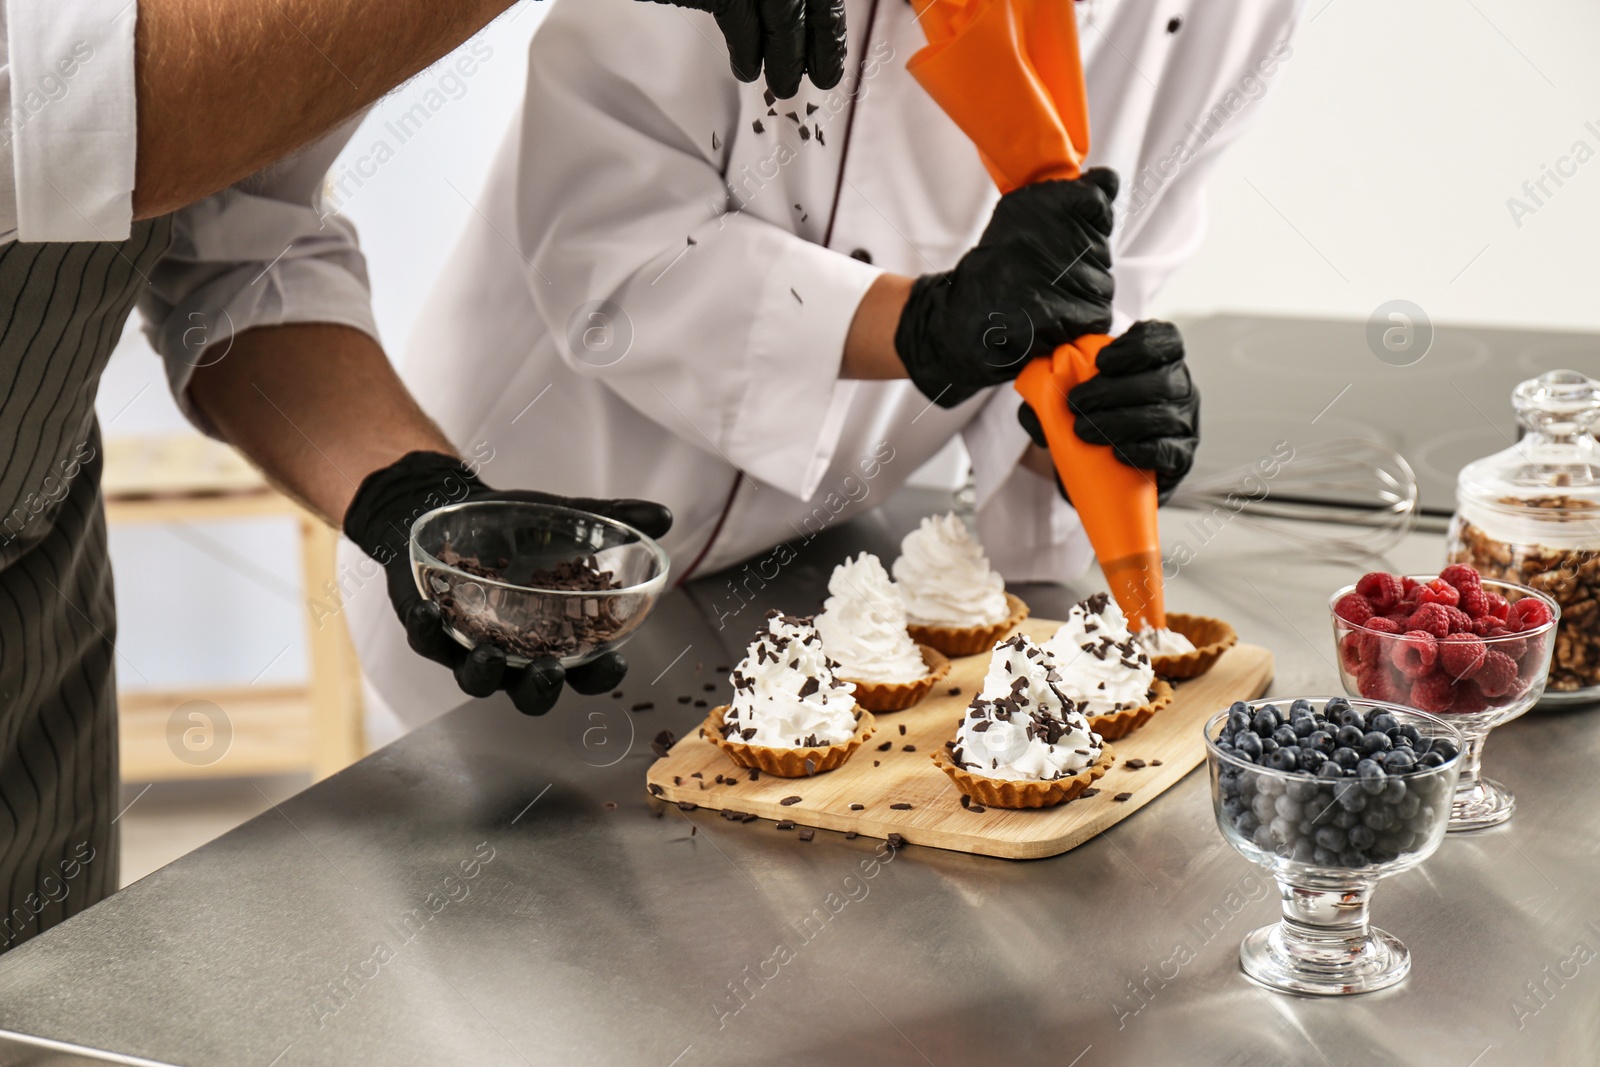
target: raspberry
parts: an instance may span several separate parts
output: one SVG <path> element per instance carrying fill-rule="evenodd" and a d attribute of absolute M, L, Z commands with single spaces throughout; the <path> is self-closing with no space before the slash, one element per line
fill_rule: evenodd
<path fill-rule="evenodd" d="M 1413 680 L 1408 702 L 1412 706 L 1428 712 L 1446 712 L 1453 709 L 1456 697 L 1456 688 L 1447 676 L 1438 672 L 1431 672 Z"/>
<path fill-rule="evenodd" d="M 1452 709 L 1456 714 L 1475 714 L 1486 710 L 1490 703 L 1474 681 L 1464 681 L 1454 685 L 1454 705 Z"/>
<path fill-rule="evenodd" d="M 1365 575 L 1358 581 L 1355 591 L 1367 599 L 1376 611 L 1386 613 L 1399 603 L 1403 597 L 1405 590 L 1401 577 L 1383 572 L 1372 572 Z"/>
<path fill-rule="evenodd" d="M 1376 617 L 1369 620 L 1364 628 L 1360 650 L 1360 660 L 1369 663 L 1382 663 L 1382 647 L 1385 642 L 1378 634 L 1399 634 L 1404 632 L 1404 626 L 1398 623 L 1383 617 Z"/>
<path fill-rule="evenodd" d="M 1487 614 L 1492 617 L 1504 621 L 1509 617 L 1510 604 L 1504 597 L 1494 593 L 1484 593 L 1487 604 Z"/>
<path fill-rule="evenodd" d="M 1453 564 L 1443 569 L 1439 575 L 1439 580 L 1444 581 L 1462 593 L 1470 589 L 1481 589 L 1481 575 L 1472 567 L 1465 564 Z"/>
<path fill-rule="evenodd" d="M 1401 682 L 1396 683 L 1396 676 L 1391 669 L 1380 663 L 1375 663 L 1362 671 L 1357 680 L 1358 690 L 1363 697 L 1388 703 L 1404 704 L 1409 696 L 1410 684 L 1401 677 Z"/>
<path fill-rule="evenodd" d="M 1483 637 L 1489 636 L 1493 630 L 1504 628 L 1500 626 L 1500 621 L 1491 616 L 1486 615 L 1480 618 L 1474 619 L 1472 631 L 1476 636 Z"/>
<path fill-rule="evenodd" d="M 1437 604 L 1424 604 L 1416 609 L 1409 619 L 1406 626 L 1407 631 L 1423 631 L 1437 638 L 1443 638 L 1451 632 L 1450 619 L 1444 606 Z"/>
<path fill-rule="evenodd" d="M 1511 657 L 1500 651 L 1489 651 L 1481 668 L 1474 679 L 1477 688 L 1487 697 L 1492 699 L 1506 696 L 1518 682 L 1517 665 Z"/>
<path fill-rule="evenodd" d="M 1371 603 L 1359 593 L 1350 593 L 1342 597 L 1335 603 L 1334 610 L 1337 617 L 1359 627 L 1373 617 L 1374 613 Z"/>
<path fill-rule="evenodd" d="M 1492 643 L 1493 650 L 1500 651 L 1512 659 L 1519 661 L 1523 659 L 1527 652 L 1530 643 L 1528 638 L 1518 636 L 1512 631 L 1503 627 L 1497 626 L 1490 630 L 1487 636 L 1491 638 L 1503 638 Z"/>
<path fill-rule="evenodd" d="M 1420 588 L 1418 597 L 1419 603 L 1424 604 L 1434 603 L 1446 606 L 1453 607 L 1459 603 L 1460 595 L 1459 591 L 1454 587 L 1440 579 L 1436 579 Z"/>
<path fill-rule="evenodd" d="M 1437 644 L 1433 635 L 1427 632 L 1414 630 L 1406 632 L 1399 641 L 1393 642 L 1390 654 L 1393 663 L 1407 676 L 1414 679 L 1426 673 L 1431 669 L 1437 658 Z"/>
<path fill-rule="evenodd" d="M 1414 579 L 1408 576 L 1401 577 L 1402 585 L 1402 593 L 1403 597 L 1410 597 L 1418 591 L 1420 584 Z"/>
<path fill-rule="evenodd" d="M 1479 587 L 1471 587 L 1460 590 L 1459 608 L 1475 619 L 1485 616 L 1488 611 L 1487 594 Z"/>
<path fill-rule="evenodd" d="M 1518 631 L 1525 632 L 1537 629 L 1550 623 L 1553 617 L 1552 613 L 1545 601 L 1533 596 L 1527 596 L 1510 606 L 1508 620 Z"/>
<path fill-rule="evenodd" d="M 1473 626 L 1473 619 L 1464 611 L 1459 608 L 1446 606 L 1445 610 L 1449 619 L 1449 628 L 1451 634 L 1464 633 L 1471 633 Z"/>
<path fill-rule="evenodd" d="M 1341 637 L 1339 644 L 1341 663 L 1346 672 L 1353 675 L 1359 673 L 1363 657 L 1363 649 L 1368 637 L 1359 630 L 1350 630 Z"/>
<path fill-rule="evenodd" d="M 1470 679 L 1480 671 L 1487 654 L 1487 648 L 1481 639 L 1469 633 L 1457 633 L 1449 636 L 1438 646 L 1438 662 L 1444 673 L 1455 681 Z"/>

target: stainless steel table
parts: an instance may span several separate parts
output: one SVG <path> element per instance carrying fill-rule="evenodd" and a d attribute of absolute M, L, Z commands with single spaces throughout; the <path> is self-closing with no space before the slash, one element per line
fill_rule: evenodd
<path fill-rule="evenodd" d="M 1534 714 L 1499 731 L 1489 746 L 1490 769 L 1520 797 L 1511 826 L 1448 841 L 1426 866 L 1382 884 L 1375 918 L 1413 948 L 1414 973 L 1394 990 L 1341 1000 L 1294 999 L 1255 988 L 1237 968 L 1239 938 L 1276 914 L 1269 882 L 1220 839 L 1201 772 L 1108 833 L 1064 856 L 1021 864 L 823 833 L 807 844 L 765 822 L 734 826 L 707 812 L 654 814 L 641 789 L 653 734 L 691 729 L 703 713 L 680 703 L 733 661 L 766 609 L 816 610 L 829 569 L 849 551 L 889 553 L 915 516 L 948 503 L 943 494 L 905 493 L 868 518 L 819 536 L 741 609 L 724 576 L 671 595 L 629 650 L 635 664 L 623 700 L 570 698 L 547 719 L 524 719 L 501 701 L 470 703 L 0 959 L 0 1028 L 115 1054 L 52 1051 L 18 1037 L 0 1044 L 0 1064 L 133 1062 L 260 1067 L 308 1064 L 977 1064 L 1439 1064 L 1448 1067 L 1594 1063 L 1600 1056 L 1600 775 L 1600 717 Z M 1323 598 L 1359 564 L 1316 562 L 1232 521 L 1202 534 L 1193 513 L 1168 514 L 1167 545 L 1186 539 L 1196 556 L 1170 588 L 1174 605 L 1223 616 L 1278 655 L 1278 694 L 1337 690 Z M 1439 563 L 1439 537 L 1417 534 L 1389 562 L 1421 570 Z M 1081 589 L 1024 588 L 1038 615 L 1059 615 Z"/>

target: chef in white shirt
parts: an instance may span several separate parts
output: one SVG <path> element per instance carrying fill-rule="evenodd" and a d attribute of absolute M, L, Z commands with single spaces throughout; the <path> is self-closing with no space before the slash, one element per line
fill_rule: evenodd
<path fill-rule="evenodd" d="M 184 411 L 202 428 L 239 448 L 274 481 L 360 544 L 375 578 L 369 600 L 386 604 L 403 623 L 419 662 L 474 696 L 502 689 L 528 714 L 547 712 L 565 683 L 589 693 L 612 686 L 626 663 L 607 657 L 565 675 L 555 663 L 510 670 L 498 648 L 459 649 L 415 590 L 405 550 L 410 518 L 444 502 L 500 496 L 480 479 L 484 457 L 461 457 L 401 386 L 375 336 L 364 263 L 352 227 L 322 210 L 324 175 L 366 105 L 467 38 L 512 0 L 387 0 L 6 0 L 0 7 L 0 809 L 0 952 L 37 934 L 115 891 L 119 877 L 114 823 L 118 785 L 114 664 L 116 622 L 99 484 L 103 450 L 93 407 L 99 378 L 136 301 Z M 773 91 L 791 95 L 809 71 L 820 85 L 836 82 L 843 68 L 843 6 L 830 0 L 675 0 L 683 6 L 712 9 L 730 47 L 731 78 L 754 79 L 764 66 Z M 617 516 L 658 535 L 670 527 L 670 512 L 651 502 L 560 498 L 563 503 Z M 690 46 L 696 61 L 728 72 L 730 65 L 698 35 Z M 684 17 L 651 4 L 638 17 Z"/>
<path fill-rule="evenodd" d="M 1119 173 L 1122 187 L 1093 174 L 1116 199 L 1108 250 L 1094 225 L 1067 226 L 1059 215 L 1098 211 L 1088 197 L 1061 195 L 999 236 L 998 194 L 971 144 L 904 69 L 926 38 L 904 0 L 849 0 L 852 41 L 845 79 L 834 92 L 807 91 L 785 104 L 680 58 L 695 29 L 678 21 L 618 23 L 622 0 L 558 0 L 533 42 L 525 109 L 503 145 L 481 205 L 423 312 L 401 374 L 458 447 L 488 443 L 503 470 L 566 490 L 581 487 L 663 500 L 677 516 L 667 544 L 679 580 L 742 563 L 765 574 L 792 542 L 877 504 L 959 433 L 975 470 L 979 534 L 994 563 L 1009 580 L 1060 579 L 1080 573 L 1092 558 L 1076 517 L 1047 476 L 1018 419 L 1016 337 L 1053 311 L 1037 287 L 1093 304 L 1092 262 L 1109 250 L 1116 294 L 1080 324 L 1122 333 L 1142 318 L 1160 283 L 1199 246 L 1205 223 L 1203 185 L 1221 151 L 1239 135 L 1289 58 L 1298 0 L 1092 0 L 1078 5 L 1094 142 L 1087 163 Z M 1031 226 L 1059 275 L 990 296 L 1004 338 L 983 375 L 942 396 L 938 365 L 919 368 L 944 334 L 984 329 L 990 314 L 971 294 L 993 270 L 968 253 L 998 239 L 997 263 L 1017 265 Z M 448 693 L 405 664 L 405 645 L 391 617 L 358 603 L 352 629 L 375 692 L 408 724 L 436 714 Z M 1147 452 L 1172 458 L 1166 485 L 1184 472 L 1194 412 L 1179 338 L 1163 323 L 1135 330 L 1149 344 L 1131 355 L 1177 420 Z M 911 281 L 947 271 L 976 325 L 946 316 Z"/>

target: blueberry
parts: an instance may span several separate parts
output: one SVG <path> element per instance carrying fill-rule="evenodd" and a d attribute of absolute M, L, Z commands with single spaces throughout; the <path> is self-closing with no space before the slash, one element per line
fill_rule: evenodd
<path fill-rule="evenodd" d="M 1351 828 L 1347 833 L 1350 845 L 1354 848 L 1364 850 L 1370 849 L 1376 843 L 1376 835 L 1373 830 L 1364 825 L 1358 825 Z"/>
<path fill-rule="evenodd" d="M 1297 821 L 1301 818 L 1302 811 L 1302 804 L 1285 793 L 1276 798 L 1275 805 L 1276 814 L 1283 819 Z"/>
<path fill-rule="evenodd" d="M 1385 711 L 1377 711 L 1370 715 L 1366 724 L 1369 731 L 1387 732 L 1399 728 L 1399 723 L 1392 713 Z"/>
<path fill-rule="evenodd" d="M 1270 820 L 1276 813 L 1275 798 L 1269 795 L 1258 793 L 1250 805 L 1255 816 L 1260 820 Z"/>
<path fill-rule="evenodd" d="M 1235 820 L 1240 813 L 1245 810 L 1245 805 L 1238 797 L 1227 797 L 1222 802 L 1221 809 L 1225 817 L 1231 821 Z"/>
<path fill-rule="evenodd" d="M 1314 708 L 1311 702 L 1305 698 L 1298 698 L 1290 704 L 1290 716 L 1291 720 L 1301 717 L 1307 717 L 1314 714 Z"/>
<path fill-rule="evenodd" d="M 1344 774 L 1344 768 L 1334 760 L 1328 759 L 1319 766 L 1316 772 L 1319 778 L 1331 779 L 1342 778 Z"/>
<path fill-rule="evenodd" d="M 1427 769 L 1437 768 L 1441 766 L 1446 762 L 1446 758 L 1440 753 L 1434 751 L 1430 751 L 1425 753 L 1417 760 L 1417 764 L 1421 767 Z"/>
<path fill-rule="evenodd" d="M 1303 747 L 1309 747 L 1321 752 L 1324 756 L 1331 755 L 1337 746 L 1331 733 L 1324 730 L 1316 730 L 1306 737 Z"/>
<path fill-rule="evenodd" d="M 1242 811 L 1234 821 L 1234 826 L 1239 832 L 1247 837 L 1253 834 L 1260 824 L 1257 818 L 1251 810 Z"/>
<path fill-rule="evenodd" d="M 1302 863 L 1311 863 L 1315 861 L 1316 848 L 1312 841 L 1306 838 L 1300 838 L 1295 843 L 1293 848 L 1292 857 L 1295 861 Z"/>
<path fill-rule="evenodd" d="M 1406 724 L 1399 727 L 1401 734 L 1407 738 L 1411 743 L 1413 747 L 1417 747 L 1421 740 L 1421 736 L 1416 727 L 1409 724 Z"/>
<path fill-rule="evenodd" d="M 1391 774 L 1401 774 L 1408 773 L 1416 767 L 1416 759 L 1407 748 L 1399 748 L 1388 753 L 1384 762 L 1384 769 Z"/>
<path fill-rule="evenodd" d="M 1264 738 L 1270 737 L 1282 721 L 1275 707 L 1269 705 L 1258 710 L 1254 715 L 1252 725 L 1256 734 Z"/>
<path fill-rule="evenodd" d="M 1395 824 L 1395 818 L 1391 809 L 1383 806 L 1373 805 L 1362 812 L 1361 821 L 1364 826 L 1374 831 L 1384 831 L 1390 829 Z"/>
<path fill-rule="evenodd" d="M 1280 748 L 1266 755 L 1263 761 L 1263 765 L 1273 770 L 1288 772 L 1298 770 L 1298 749 L 1292 750 L 1285 748 Z"/>
<path fill-rule="evenodd" d="M 1412 793 L 1394 804 L 1394 810 L 1396 817 L 1402 820 L 1408 820 L 1414 817 L 1422 806 L 1422 800 Z"/>
<path fill-rule="evenodd" d="M 1235 745 L 1237 751 L 1240 756 L 1253 762 L 1258 761 L 1262 754 L 1262 742 L 1254 733 L 1246 732 L 1239 736 Z"/>
<path fill-rule="evenodd" d="M 1332 867 L 1337 865 L 1338 861 L 1338 852 L 1319 847 L 1315 849 L 1313 856 L 1313 861 L 1316 865 L 1326 867 Z"/>
<path fill-rule="evenodd" d="M 1359 727 L 1349 725 L 1339 726 L 1335 736 L 1335 741 L 1339 747 L 1346 747 L 1354 749 L 1360 749 L 1363 743 L 1364 734 Z"/>
<path fill-rule="evenodd" d="M 1336 796 L 1338 805 L 1345 811 L 1353 813 L 1360 813 L 1367 805 L 1367 795 L 1363 788 L 1363 782 L 1346 780 L 1340 783 L 1336 788 Z"/>
<path fill-rule="evenodd" d="M 1330 715 L 1330 719 L 1342 726 L 1353 726 L 1364 731 L 1364 719 L 1360 711 L 1347 707 L 1336 714 Z"/>
<path fill-rule="evenodd" d="M 1358 850 L 1349 850 L 1341 853 L 1339 859 L 1342 866 L 1350 868 L 1362 868 L 1369 864 L 1369 858 L 1365 852 Z"/>
<path fill-rule="evenodd" d="M 1350 709 L 1351 705 L 1347 699 L 1343 697 L 1333 697 L 1326 701 L 1324 708 L 1325 713 L 1331 716 L 1338 712 Z"/>
<path fill-rule="evenodd" d="M 1382 864 L 1390 862 L 1398 858 L 1398 854 L 1385 848 L 1380 847 L 1376 847 L 1368 851 L 1369 857 L 1374 864 Z"/>
<path fill-rule="evenodd" d="M 1360 746 L 1363 753 L 1369 756 L 1378 752 L 1388 752 L 1392 746 L 1392 742 L 1386 734 L 1376 731 L 1369 731 L 1362 739 Z"/>
<path fill-rule="evenodd" d="M 1335 853 L 1343 850 L 1348 845 L 1348 839 L 1345 831 L 1333 826 L 1324 826 L 1316 831 L 1315 840 L 1317 846 Z"/>
<path fill-rule="evenodd" d="M 1412 744 L 1411 740 L 1400 728 L 1396 728 L 1384 731 L 1390 742 L 1391 747 L 1396 748 L 1410 748 Z"/>
<path fill-rule="evenodd" d="M 1395 804 L 1408 794 L 1408 785 L 1397 777 L 1390 777 L 1385 780 L 1384 785 L 1383 797 L 1389 804 Z"/>
<path fill-rule="evenodd" d="M 1269 753 L 1277 751 L 1280 746 L 1269 736 L 1259 738 L 1260 743 L 1263 753 Z"/>
<path fill-rule="evenodd" d="M 1244 706 L 1237 703 L 1229 714 L 1226 725 L 1226 732 L 1233 734 L 1251 731 L 1251 717 L 1247 710 L 1238 710 Z"/>
<path fill-rule="evenodd" d="M 1252 836 L 1254 843 L 1264 850 L 1272 850 L 1274 843 L 1271 825 L 1262 825 L 1257 827 Z"/>
<path fill-rule="evenodd" d="M 1444 738 L 1434 738 L 1431 751 L 1440 754 L 1446 762 L 1457 757 L 1459 750 L 1454 743 Z"/>
<path fill-rule="evenodd" d="M 1299 737 L 1294 728 L 1288 725 L 1282 725 L 1272 732 L 1271 738 L 1282 748 L 1298 744 Z"/>
<path fill-rule="evenodd" d="M 1342 813 L 1342 809 L 1328 801 L 1320 799 L 1316 802 L 1317 806 L 1313 811 L 1311 820 L 1314 826 L 1336 825 L 1337 816 Z"/>
<path fill-rule="evenodd" d="M 1354 768 L 1360 760 L 1360 755 L 1355 749 L 1347 747 L 1340 747 L 1335 749 L 1331 756 L 1332 760 L 1342 767 L 1347 769 Z"/>
<path fill-rule="evenodd" d="M 1360 820 L 1359 814 L 1340 807 L 1335 811 L 1332 825 L 1344 829 L 1348 829 L 1358 824 Z M 1357 796 L 1362 796 L 1358 792 Z"/>
<path fill-rule="evenodd" d="M 1313 748 L 1300 748 L 1299 759 L 1299 769 L 1304 772 L 1315 773 L 1327 762 L 1327 757 L 1321 752 Z"/>
<path fill-rule="evenodd" d="M 1302 716 L 1292 721 L 1291 728 L 1298 738 L 1304 738 L 1315 732 L 1317 728 L 1317 722 L 1309 716 Z"/>

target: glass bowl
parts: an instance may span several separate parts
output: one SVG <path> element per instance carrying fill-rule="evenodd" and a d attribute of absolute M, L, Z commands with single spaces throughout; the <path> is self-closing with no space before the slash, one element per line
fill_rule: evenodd
<path fill-rule="evenodd" d="M 1241 967 L 1250 978 L 1270 988 L 1299 993 L 1334 995 L 1369 992 L 1399 983 L 1410 970 L 1409 951 L 1396 937 L 1369 925 L 1369 901 L 1379 879 L 1419 864 L 1436 850 L 1446 832 L 1463 748 L 1460 732 L 1439 717 L 1374 701 L 1337 697 L 1241 702 L 1209 719 L 1204 728 L 1215 815 L 1226 840 L 1275 879 L 1281 895 L 1282 920 L 1245 936 L 1240 949 Z M 1409 769 L 1387 774 L 1381 765 L 1357 763 L 1358 776 L 1337 776 L 1321 765 L 1339 762 L 1325 753 L 1338 731 L 1323 739 L 1304 722 L 1320 711 L 1361 729 L 1364 738 L 1377 731 L 1398 752 L 1404 735 L 1417 756 Z M 1244 753 L 1253 751 L 1224 740 L 1224 729 L 1240 726 L 1240 715 L 1263 759 L 1300 768 L 1292 771 L 1253 763 Z M 1257 731 L 1269 714 L 1279 722 L 1262 738 Z M 1299 744 L 1282 745 L 1288 730 Z M 1375 718 L 1382 713 L 1393 717 L 1394 725 Z"/>
<path fill-rule="evenodd" d="M 643 622 L 666 585 L 670 560 L 656 541 L 626 524 L 584 511 L 542 503 L 496 500 L 458 503 L 437 509 L 418 518 L 411 529 L 410 550 L 413 572 L 422 597 L 439 605 L 446 631 L 466 648 L 488 642 L 505 652 L 509 666 L 523 667 L 537 659 L 554 658 L 566 667 L 582 665 L 622 645 Z"/>
<path fill-rule="evenodd" d="M 1552 613 L 1549 623 L 1513 635 L 1477 638 L 1485 650 L 1480 661 L 1473 651 L 1463 651 L 1455 662 L 1445 663 L 1442 643 L 1434 647 L 1432 660 L 1409 644 L 1406 635 L 1385 633 L 1341 619 L 1333 608 L 1343 596 L 1356 590 L 1354 585 L 1336 591 L 1329 603 L 1342 683 L 1348 695 L 1381 700 L 1440 715 L 1460 730 L 1466 742 L 1458 791 L 1452 804 L 1451 831 L 1471 831 L 1503 823 L 1511 817 L 1516 799 L 1503 785 L 1481 775 L 1482 751 L 1490 730 L 1525 713 L 1540 700 L 1548 677 L 1560 610 L 1553 598 L 1518 584 L 1482 579 L 1483 590 L 1503 597 L 1512 604 L 1529 596 L 1543 600 Z M 1411 576 L 1414 581 L 1429 582 L 1434 576 Z"/>

